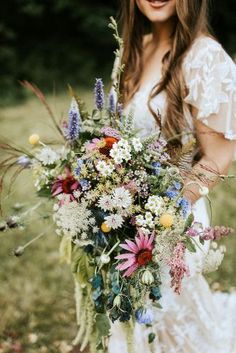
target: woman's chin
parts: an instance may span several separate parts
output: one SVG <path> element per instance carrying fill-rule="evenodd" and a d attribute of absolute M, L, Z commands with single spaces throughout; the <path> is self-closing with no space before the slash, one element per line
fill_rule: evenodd
<path fill-rule="evenodd" d="M 172 19 L 173 17 L 172 15 L 171 18 L 168 14 L 164 13 L 163 14 L 160 10 L 157 14 L 157 12 L 155 13 L 153 12 L 147 15 L 146 16 L 152 24 L 153 23 L 163 23 L 168 21 Z"/>

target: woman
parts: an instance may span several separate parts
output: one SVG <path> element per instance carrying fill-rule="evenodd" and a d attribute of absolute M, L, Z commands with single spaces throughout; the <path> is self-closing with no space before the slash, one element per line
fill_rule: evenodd
<path fill-rule="evenodd" d="M 227 173 L 234 157 L 236 134 L 236 69 L 234 63 L 216 40 L 210 35 L 207 20 L 207 0 L 122 0 L 124 50 L 122 59 L 126 66 L 121 82 L 125 112 L 132 110 L 135 125 L 140 131 L 142 137 L 162 128 L 162 132 L 175 146 L 185 143 L 194 136 L 197 141 L 196 155 L 201 157 L 192 159 L 191 174 L 205 174 L 200 183 L 194 183 L 187 172 L 185 176 L 185 196 L 192 204 L 196 220 L 207 226 L 209 222 L 206 205 L 200 194 L 200 186 L 204 185 L 211 190 L 218 180 L 218 175 Z M 212 294 L 202 274 L 208 248 L 201 247 L 196 254 L 187 257 L 191 272 L 191 276 L 185 280 L 184 287 L 181 295 L 174 294 L 170 289 L 168 273 L 166 275 L 166 283 L 162 284 L 162 310 L 156 309 L 154 328 L 150 328 L 136 324 L 135 331 L 136 352 L 175 353 L 236 353 L 236 296 L 220 293 Z M 110 353 L 127 353 L 126 337 L 121 325 L 113 325 L 109 346 Z M 148 336 L 152 332 L 157 335 L 153 343 L 148 344 Z M 113 80 L 116 80 L 116 64 L 113 73 Z"/>

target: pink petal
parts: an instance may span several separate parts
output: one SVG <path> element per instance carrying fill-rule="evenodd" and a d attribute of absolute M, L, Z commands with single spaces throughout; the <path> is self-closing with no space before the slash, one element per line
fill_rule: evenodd
<path fill-rule="evenodd" d="M 62 190 L 62 186 L 58 186 L 55 190 L 52 188 L 52 196 L 55 196 L 61 193 L 62 193 L 63 189 Z"/>
<path fill-rule="evenodd" d="M 138 246 L 132 241 L 128 240 L 126 240 L 126 242 L 131 249 L 135 252 L 137 253 L 139 250 Z"/>
<path fill-rule="evenodd" d="M 120 247 L 124 249 L 129 251 L 130 252 L 134 253 L 135 255 L 137 252 L 138 251 L 133 251 L 130 247 L 129 245 L 125 244 L 120 244 Z"/>
<path fill-rule="evenodd" d="M 129 268 L 123 275 L 124 277 L 128 277 L 132 275 L 133 271 L 134 273 L 138 267 L 138 264 L 135 264 Z"/>
<path fill-rule="evenodd" d="M 134 258 L 132 259 L 130 259 L 121 264 L 119 264 L 116 268 L 121 271 L 125 270 L 130 267 L 132 266 L 136 263 L 136 259 Z"/>
<path fill-rule="evenodd" d="M 147 248 L 148 246 L 148 244 L 149 238 L 147 234 L 144 236 L 144 247 Z"/>
<path fill-rule="evenodd" d="M 153 243 L 152 245 L 154 238 L 154 233 L 152 233 L 148 241 L 147 246 L 150 250 L 153 248 Z"/>
<path fill-rule="evenodd" d="M 124 253 L 126 254 L 121 254 L 115 257 L 115 259 L 128 259 L 135 258 L 135 254 L 131 253 Z"/>
<path fill-rule="evenodd" d="M 142 242 L 140 238 L 141 237 L 136 236 L 135 239 L 136 242 L 139 249 L 140 251 L 142 248 Z"/>
<path fill-rule="evenodd" d="M 145 246 L 145 237 L 143 233 L 141 232 L 139 236 L 140 238 L 142 250 Z"/>

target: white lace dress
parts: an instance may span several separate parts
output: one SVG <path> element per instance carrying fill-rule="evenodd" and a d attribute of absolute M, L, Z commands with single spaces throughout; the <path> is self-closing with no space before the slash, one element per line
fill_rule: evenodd
<path fill-rule="evenodd" d="M 165 280 L 162 285 L 162 296 L 161 304 L 163 309 L 155 309 L 155 322 L 153 327 L 149 328 L 144 325 L 136 324 L 134 333 L 135 353 L 236 353 L 236 294 L 212 293 L 202 273 L 209 247 L 205 246 L 195 254 L 186 254 L 191 273 L 191 277 L 185 279 L 181 296 L 174 293 L 169 284 L 170 279 L 167 272 L 165 276 Z M 227 139 L 236 139 L 236 68 L 234 63 L 221 46 L 214 40 L 208 37 L 202 37 L 196 40 L 185 59 L 183 67 L 185 78 L 189 93 L 185 100 L 185 110 L 186 118 L 192 125 L 192 118 L 188 108 L 189 104 L 199 109 L 197 118 L 213 129 L 224 134 Z M 125 111 L 133 110 L 135 126 L 140 129 L 140 136 L 148 135 L 157 129 L 156 123 L 147 106 L 148 96 L 152 87 L 157 81 L 156 76 L 155 79 L 137 92 Z M 127 353 L 126 335 L 120 323 L 116 322 L 112 327 L 112 333 L 109 343 L 109 353 Z M 202 198 L 195 203 L 194 208 L 195 219 L 207 226 L 209 222 L 206 204 Z M 166 96 L 164 91 L 152 100 L 152 106 L 161 113 L 163 119 L 165 115 Z M 152 332 L 157 335 L 152 345 L 148 343 L 148 335 Z"/>

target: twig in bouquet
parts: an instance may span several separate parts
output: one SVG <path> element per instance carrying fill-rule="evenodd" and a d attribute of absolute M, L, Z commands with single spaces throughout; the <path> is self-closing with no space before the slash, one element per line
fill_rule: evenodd
<path fill-rule="evenodd" d="M 30 215 L 42 205 L 44 203 L 41 201 L 40 200 L 37 204 L 27 210 L 23 213 L 22 212 L 21 217 L 24 217 Z"/>
<path fill-rule="evenodd" d="M 60 135 L 63 139 L 64 141 L 64 135 L 49 105 L 44 95 L 40 89 L 36 86 L 27 81 L 24 80 L 19 83 L 24 87 L 28 89 L 34 93 L 39 99 L 42 102 L 50 116 L 53 123 L 56 129 L 59 133 Z"/>
<path fill-rule="evenodd" d="M 32 158 L 34 157 L 32 153 L 31 153 L 27 150 L 22 147 L 16 145 L 11 142 L 0 142 L 0 150 L 2 150 L 11 155 L 18 156 L 23 154 L 27 155 L 27 156 Z M 6 140 L 6 141 L 8 140 L 5 137 L 0 139 L 3 141 Z M 15 154 L 18 153 L 19 155 Z"/>
<path fill-rule="evenodd" d="M 120 116 L 119 111 L 119 107 L 121 95 L 120 90 L 121 78 L 122 72 L 123 72 L 125 68 L 125 64 L 122 64 L 122 60 L 121 60 L 123 52 L 124 44 L 123 39 L 120 37 L 116 20 L 112 17 L 110 17 L 110 22 L 108 26 L 110 28 L 114 31 L 113 35 L 115 39 L 118 44 L 118 49 L 116 49 L 114 53 L 116 57 L 119 62 L 117 69 L 116 81 L 113 84 L 113 86 L 117 96 L 116 102 L 115 115 L 117 120 L 119 120 Z"/>

